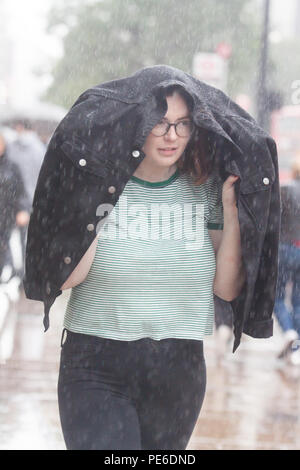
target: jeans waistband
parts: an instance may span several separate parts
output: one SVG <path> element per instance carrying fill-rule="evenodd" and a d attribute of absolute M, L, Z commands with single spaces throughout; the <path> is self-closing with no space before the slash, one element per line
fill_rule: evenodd
<path fill-rule="evenodd" d="M 115 340 L 100 337 L 81 333 L 73 332 L 65 328 L 63 328 L 61 339 L 61 347 L 64 343 L 65 336 L 67 339 L 68 337 L 68 342 L 84 343 L 88 342 L 91 344 L 97 344 L 104 341 L 107 342 L 111 342 Z"/>
<path fill-rule="evenodd" d="M 158 340 L 153 339 L 148 337 L 142 338 L 138 340 L 127 341 L 123 340 L 118 340 L 107 338 L 90 335 L 81 333 L 76 333 L 69 330 L 65 328 L 63 328 L 61 339 L 61 347 L 62 347 L 66 339 L 64 338 L 68 338 L 68 342 L 84 343 L 88 342 L 91 344 L 97 344 L 105 342 L 105 343 L 115 345 L 131 345 L 148 344 L 153 350 L 158 351 L 160 350 L 160 347 L 167 347 L 171 344 L 174 346 L 178 347 L 182 346 L 183 347 L 188 344 L 192 347 L 195 346 L 198 350 L 200 346 L 203 354 L 203 340 L 186 339 L 174 338 L 169 338 Z"/>

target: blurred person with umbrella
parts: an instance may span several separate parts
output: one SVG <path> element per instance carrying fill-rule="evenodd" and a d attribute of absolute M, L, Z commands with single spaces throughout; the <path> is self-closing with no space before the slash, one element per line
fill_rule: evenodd
<path fill-rule="evenodd" d="M 278 357 L 287 359 L 288 362 L 296 365 L 300 364 L 300 349 L 296 346 L 300 344 L 300 154 L 291 164 L 292 183 L 281 187 L 282 214 L 281 215 L 281 228 L 279 250 L 279 267 L 276 297 L 274 308 L 274 312 L 284 333 L 283 338 L 283 345 Z M 292 292 L 291 299 L 292 309 L 290 312 L 286 304 L 286 288 L 289 281 L 292 281 Z"/>
<path fill-rule="evenodd" d="M 30 205 L 32 205 L 35 189 L 39 173 L 46 150 L 46 146 L 42 142 L 38 136 L 37 133 L 32 130 L 32 124 L 29 119 L 18 119 L 16 118 L 11 121 L 11 127 L 15 130 L 17 135 L 16 139 L 7 145 L 7 153 L 9 160 L 18 166 L 22 175 L 26 191 L 29 197 Z M 15 273 L 23 280 L 24 270 L 25 250 L 27 234 L 27 224 L 18 226 L 20 237 L 22 256 L 22 265 L 21 270 Z"/>
<path fill-rule="evenodd" d="M 35 102 L 30 105 L 24 106 L 14 106 L 0 105 L 0 121 L 2 124 L 13 128 L 17 125 L 21 125 L 21 129 L 25 126 L 36 133 L 42 142 L 47 146 L 50 138 L 58 124 L 67 112 L 63 107 L 46 102 Z"/>
<path fill-rule="evenodd" d="M 22 175 L 17 165 L 9 160 L 7 154 L 7 145 L 4 135 L 0 134 L 0 276 L 2 281 L 3 268 L 7 265 L 9 249 L 9 242 L 13 228 L 16 226 L 21 227 L 28 225 L 29 219 L 29 214 L 30 202 L 24 186 Z M 21 283 L 21 279 L 12 276 L 8 284 L 1 283 L 1 305 L 4 309 L 5 300 L 3 297 L 3 291 L 9 295 L 14 291 L 9 288 Z"/>
<path fill-rule="evenodd" d="M 35 188 L 41 166 L 46 150 L 48 142 L 58 123 L 62 119 L 66 112 L 64 108 L 45 102 L 36 102 L 28 106 L 18 107 L 0 106 L 0 122 L 4 125 L 13 130 L 14 138 L 7 142 L 7 154 L 9 159 L 18 165 L 21 171 L 28 196 L 32 205 Z M 22 264 L 21 268 L 14 266 L 13 256 L 11 252 L 8 253 L 9 262 L 13 269 L 15 274 L 21 278 L 24 276 L 24 266 L 25 250 L 27 235 L 27 225 L 17 227 L 20 240 L 22 255 Z"/>

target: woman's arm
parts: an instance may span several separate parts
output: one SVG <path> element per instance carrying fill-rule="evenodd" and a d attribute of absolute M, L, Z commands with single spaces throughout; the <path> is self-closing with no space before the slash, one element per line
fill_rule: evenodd
<path fill-rule="evenodd" d="M 234 188 L 234 182 L 238 179 L 234 176 L 230 176 L 225 182 L 223 186 L 222 201 L 223 205 L 224 221 L 223 231 L 213 230 L 209 231 L 216 254 L 216 273 L 214 281 L 214 292 L 217 296 L 226 301 L 231 301 L 238 296 L 243 286 L 246 279 L 246 274 L 242 260 L 240 229 L 238 217 L 238 210 L 236 204 Z"/>
<path fill-rule="evenodd" d="M 62 286 L 61 289 L 62 290 L 68 289 L 77 285 L 83 282 L 87 275 L 93 262 L 96 250 L 98 237 L 96 237 L 78 264 Z"/>
<path fill-rule="evenodd" d="M 217 296 L 226 301 L 231 301 L 238 296 L 242 288 L 246 278 L 245 270 L 242 261 L 240 235 L 240 230 L 237 211 L 237 208 L 231 212 L 224 209 L 224 227 L 223 231 L 217 230 L 211 230 L 209 231 L 216 254 L 216 273 L 214 281 L 214 292 Z"/>

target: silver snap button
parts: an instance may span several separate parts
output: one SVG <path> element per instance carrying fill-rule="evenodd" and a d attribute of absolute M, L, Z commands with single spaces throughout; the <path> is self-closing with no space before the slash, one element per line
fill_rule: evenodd
<path fill-rule="evenodd" d="M 87 227 L 88 232 L 89 231 L 93 231 L 94 229 L 94 225 L 92 224 L 88 224 Z"/>
<path fill-rule="evenodd" d="M 266 185 L 270 184 L 269 183 L 269 178 L 265 177 L 264 179 L 263 177 L 263 183 Z"/>
<path fill-rule="evenodd" d="M 140 152 L 137 150 L 135 150 L 132 152 L 132 156 L 136 158 L 140 156 Z"/>
<path fill-rule="evenodd" d="M 69 257 L 65 257 L 64 260 L 65 264 L 70 264 L 71 262 L 71 258 Z"/>
<path fill-rule="evenodd" d="M 110 186 L 108 189 L 108 192 L 112 194 L 115 193 L 116 189 L 114 186 Z"/>
<path fill-rule="evenodd" d="M 80 167 L 81 166 L 85 166 L 87 162 L 86 161 L 85 159 L 80 159 L 79 162 Z"/>

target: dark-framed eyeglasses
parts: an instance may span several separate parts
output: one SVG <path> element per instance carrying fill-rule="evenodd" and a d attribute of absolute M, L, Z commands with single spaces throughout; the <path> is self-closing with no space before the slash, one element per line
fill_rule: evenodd
<path fill-rule="evenodd" d="M 171 123 L 167 121 L 162 121 L 157 124 L 152 130 L 151 133 L 154 135 L 158 137 L 166 135 L 171 127 L 172 126 L 174 126 L 177 136 L 182 137 L 190 137 L 194 129 L 194 125 L 193 121 L 186 119 L 188 120 L 182 120 L 176 123 Z"/>

